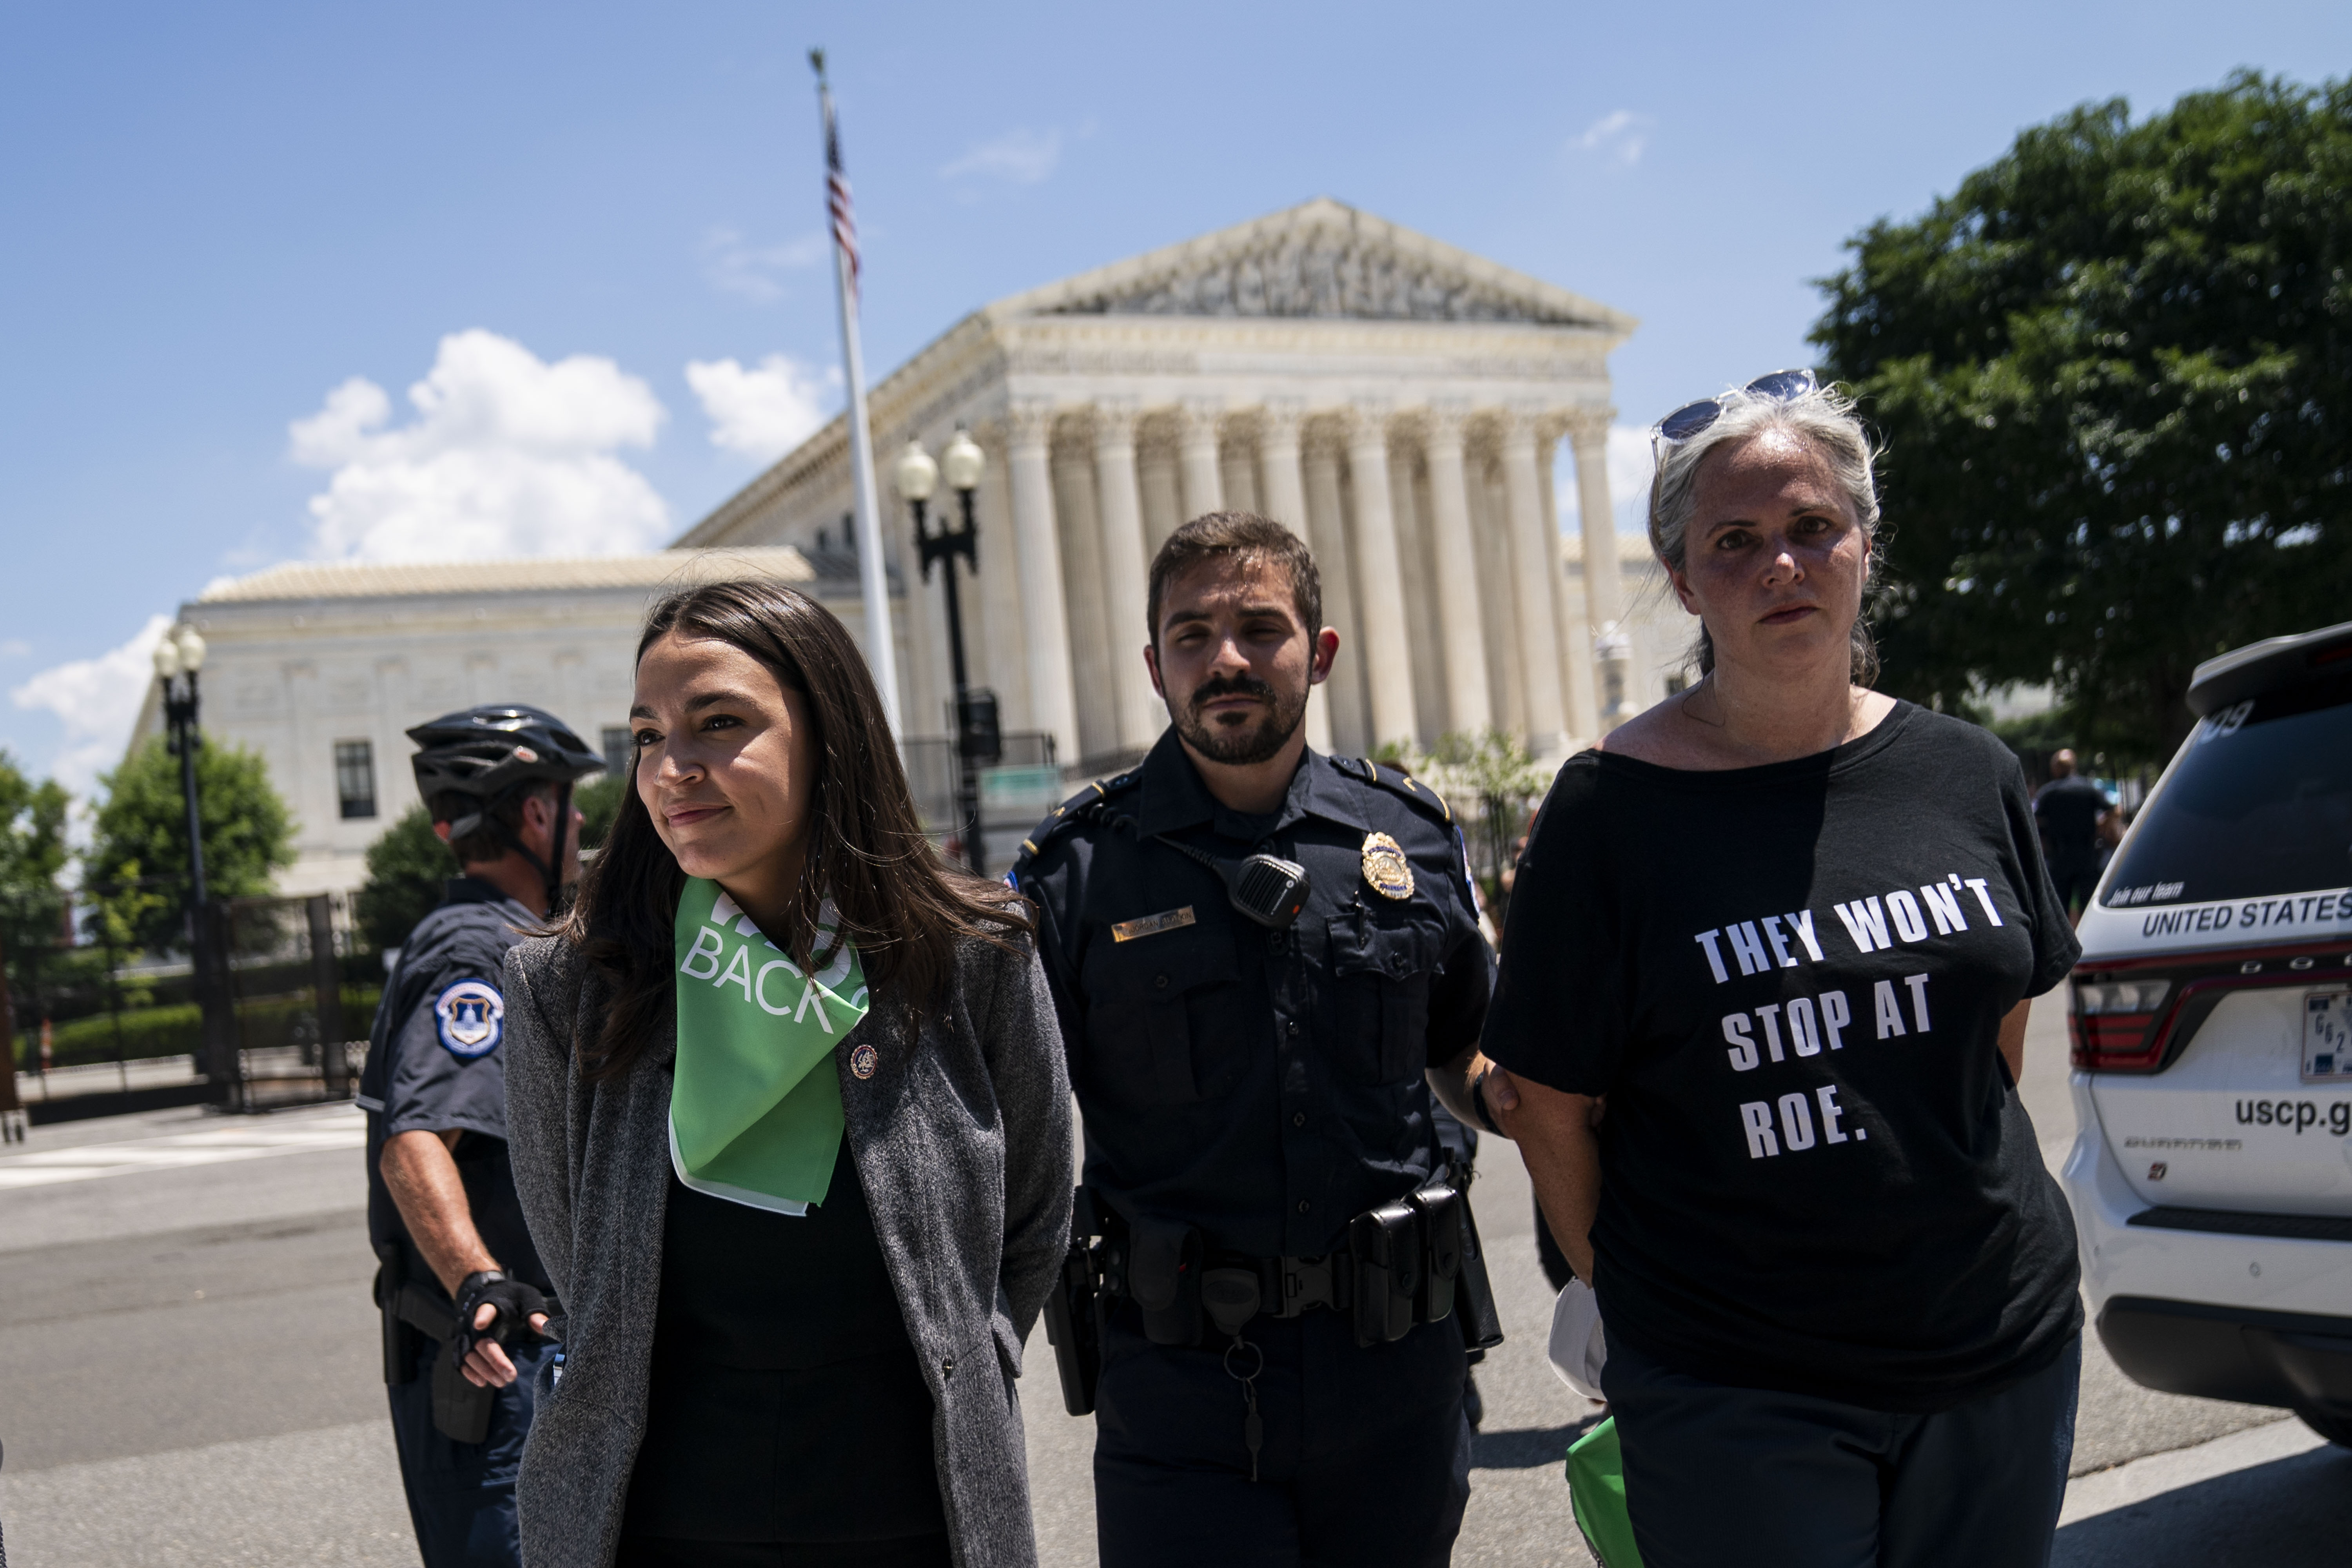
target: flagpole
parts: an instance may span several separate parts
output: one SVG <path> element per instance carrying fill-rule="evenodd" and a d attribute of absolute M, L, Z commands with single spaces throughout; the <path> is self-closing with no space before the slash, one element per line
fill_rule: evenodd
<path fill-rule="evenodd" d="M 904 739 L 887 581 L 868 425 L 866 394 L 858 325 L 858 270 L 846 178 L 841 164 L 835 108 L 825 73 L 824 50 L 812 48 L 809 58 L 817 76 L 823 132 L 826 146 L 828 220 L 833 238 L 845 379 L 854 514 L 867 639 L 866 655 L 894 738 Z"/>

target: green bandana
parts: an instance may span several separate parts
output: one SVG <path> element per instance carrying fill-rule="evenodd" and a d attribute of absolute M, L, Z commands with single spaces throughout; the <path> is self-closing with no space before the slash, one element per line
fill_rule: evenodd
<path fill-rule="evenodd" d="M 846 940 L 813 980 L 804 974 L 712 880 L 689 879 L 675 918 L 677 1047 L 669 1121 L 673 1165 L 681 1183 L 699 1193 L 796 1216 L 825 1198 L 845 1125 L 838 1077 L 831 1068 L 836 1047 L 867 1013 L 868 1000 L 859 957 Z M 831 941 L 835 913 L 829 902 L 822 908 L 814 950 L 821 954 Z"/>

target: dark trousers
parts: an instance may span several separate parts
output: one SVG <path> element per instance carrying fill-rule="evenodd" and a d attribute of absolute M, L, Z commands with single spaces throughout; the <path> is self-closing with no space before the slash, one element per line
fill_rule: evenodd
<path fill-rule="evenodd" d="M 951 1568 L 952 1555 L 945 1534 L 896 1540 L 809 1543 L 745 1543 L 677 1540 L 641 1536 L 623 1536 L 614 1568 Z"/>
<path fill-rule="evenodd" d="M 2062 907 L 2071 912 L 2079 908 L 2088 908 L 2103 867 L 2095 851 L 2051 856 L 2046 864 Z"/>
<path fill-rule="evenodd" d="M 2023 1568 L 2048 1563 L 2071 1459 L 2081 1351 L 2077 1338 L 2051 1366 L 2000 1392 L 1934 1414 L 1892 1414 L 1806 1395 L 1722 1385 L 1670 1371 L 1610 1335 L 1602 1384 L 1618 1426 L 1630 1521 L 1647 1568 Z"/>
<path fill-rule="evenodd" d="M 1432 1568 L 1447 1563 L 1467 1502 L 1470 1432 L 1463 1413 L 1465 1349 L 1454 1321 L 1421 1326 L 1397 1342 L 1359 1349 L 1349 1317 L 1321 1310 L 1293 1320 L 1256 1319 L 1244 1335 L 1265 1358 L 1255 1384 L 1265 1434 L 1255 1482 L 1244 1437 L 1245 1397 L 1218 1346 L 1169 1347 L 1149 1343 L 1131 1305 L 1112 1315 L 1097 1392 L 1095 1472 L 1099 1556 L 1103 1568 L 1202 1568 L 1202 1564 Z M 1236 1351 L 1233 1364 L 1245 1372 L 1253 1358 Z"/>
<path fill-rule="evenodd" d="M 513 1384 L 497 1393 L 485 1442 L 476 1445 L 458 1444 L 442 1434 L 432 1423 L 431 1381 L 442 1347 L 428 1342 L 417 1356 L 415 1378 L 387 1387 L 397 1449 L 409 1508 L 425 1568 L 517 1568 L 520 1562 L 515 1497 L 516 1472 L 534 1408 L 536 1381 L 541 1364 L 554 1348 L 545 1343 L 509 1350 L 520 1374 Z"/>

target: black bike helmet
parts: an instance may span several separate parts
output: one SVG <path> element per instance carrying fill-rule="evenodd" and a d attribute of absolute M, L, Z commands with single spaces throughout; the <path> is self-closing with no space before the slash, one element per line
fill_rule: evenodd
<path fill-rule="evenodd" d="M 520 705 L 483 706 L 449 714 L 407 731 L 408 738 L 420 748 L 411 760 L 418 792 L 429 806 L 437 795 L 457 792 L 479 802 L 477 811 L 451 821 L 449 837 L 456 841 L 487 826 L 540 870 L 546 882 L 550 912 L 561 896 L 561 865 L 543 862 L 491 814 L 494 806 L 511 795 L 542 781 L 558 784 L 556 822 L 569 821 L 572 784 L 581 777 L 604 770 L 605 761 L 560 721 L 541 710 Z"/>

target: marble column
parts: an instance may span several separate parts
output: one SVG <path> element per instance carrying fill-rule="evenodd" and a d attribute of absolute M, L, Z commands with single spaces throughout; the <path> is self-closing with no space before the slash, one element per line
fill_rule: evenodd
<path fill-rule="evenodd" d="M 1560 749 L 1565 732 L 1558 637 L 1549 577 L 1560 570 L 1556 542 L 1544 539 L 1534 431 L 1528 419 L 1512 415 L 1500 429 L 1500 447 L 1517 602 L 1528 748 L 1538 755 L 1550 755 Z"/>
<path fill-rule="evenodd" d="M 1364 695 L 1366 658 L 1360 617 L 1357 615 L 1337 451 L 1320 441 L 1305 451 L 1301 463 L 1307 542 L 1316 557 L 1322 587 L 1325 622 L 1339 632 L 1340 644 L 1337 665 L 1322 689 L 1329 711 L 1330 744 L 1336 750 L 1350 752 L 1369 752 L 1369 720 Z"/>
<path fill-rule="evenodd" d="M 1599 701 L 1605 703 L 1605 673 L 1601 668 L 1604 642 L 1617 632 L 1623 613 L 1614 518 L 1607 479 L 1607 435 L 1613 410 L 1581 411 L 1570 425 L 1569 431 L 1577 477 L 1581 533 L 1584 542 L 1584 584 L 1589 628 L 1580 628 L 1595 651 L 1594 679 L 1604 688 Z M 1598 722 L 1604 731 L 1631 715 L 1622 704 L 1616 711 L 1601 710 Z"/>
<path fill-rule="evenodd" d="M 1372 746 L 1418 736 L 1399 542 L 1391 496 L 1384 408 L 1370 405 L 1360 410 L 1348 438 L 1349 472 L 1354 493 L 1355 515 L 1351 534 L 1364 599 L 1361 616 Z"/>
<path fill-rule="evenodd" d="M 1305 540 L 1311 540 L 1299 448 L 1300 407 L 1293 402 L 1270 403 L 1261 417 L 1258 445 L 1260 501 L 1263 513 Z M 1328 682 L 1312 689 L 1305 721 L 1308 745 L 1328 754 L 1332 747 L 1331 704 Z M 1327 602 L 1326 623 L 1330 619 Z M 1318 574 L 1324 570 L 1318 560 Z"/>
<path fill-rule="evenodd" d="M 1074 768 L 1080 759 L 1072 667 L 1048 448 L 1055 410 L 1048 403 L 1014 404 L 1008 415 L 1009 474 L 1023 600 L 1026 610 L 1030 694 L 1036 726 L 1055 738 L 1058 763 Z"/>
<path fill-rule="evenodd" d="M 1219 405 L 1213 402 L 1194 401 L 1184 405 L 1180 447 L 1183 521 L 1223 509 L 1223 503 L 1217 437 Z"/>
<path fill-rule="evenodd" d="M 1393 431 L 1388 446 L 1391 503 L 1398 547 L 1408 635 L 1408 662 L 1412 677 L 1419 743 L 1430 743 L 1451 726 L 1444 679 L 1444 662 L 1434 595 L 1428 590 L 1433 574 L 1418 428 Z"/>
<path fill-rule="evenodd" d="M 1451 727 L 1465 731 L 1481 731 L 1493 723 L 1479 606 L 1476 548 L 1471 532 L 1464 458 L 1462 413 L 1450 407 L 1432 410 L 1426 443 L 1436 592 Z"/>
<path fill-rule="evenodd" d="M 1270 404 L 1262 415 L 1258 445 L 1261 512 L 1303 537 L 1307 537 L 1307 509 L 1300 463 L 1300 424 L 1304 413 L 1297 404 L 1286 402 Z"/>
<path fill-rule="evenodd" d="M 1480 601 L 1491 710 L 1495 725 L 1517 734 L 1526 733 L 1525 684 L 1519 654 L 1519 630 L 1508 512 L 1492 446 L 1493 422 L 1486 420 L 1474 446 L 1465 449 L 1465 476 L 1472 531 L 1479 550 Z"/>
<path fill-rule="evenodd" d="M 1090 447 L 1081 434 L 1066 428 L 1050 446 L 1057 538 L 1061 550 L 1068 636 L 1072 657 L 1072 681 L 1081 761 L 1088 772 L 1098 772 L 1118 746 L 1112 669 L 1108 654 L 1109 633 L 1105 591 L 1106 565 L 1095 493 L 1094 466 Z"/>
<path fill-rule="evenodd" d="M 1221 453 L 1220 464 L 1222 505 L 1231 510 L 1256 512 L 1261 510 L 1255 480 L 1254 456 L 1246 432 L 1237 432 L 1229 428 Z"/>
<path fill-rule="evenodd" d="M 1565 561 L 1567 549 L 1557 507 L 1556 485 L 1547 481 L 1542 489 L 1545 533 L 1562 552 L 1561 568 L 1553 576 L 1553 598 L 1559 641 L 1564 716 L 1573 745 L 1590 742 L 1601 734 L 1595 701 L 1596 689 L 1590 640 L 1580 634 L 1583 623 L 1580 605 L 1573 602 Z M 1558 438 L 1549 420 L 1536 445 L 1538 471 L 1549 481 L 1557 473 Z M 1581 546 L 1576 550 L 1580 582 Z"/>
<path fill-rule="evenodd" d="M 1034 714 L 1030 694 L 1025 616 L 1023 610 L 1004 431 L 992 421 L 971 431 L 986 457 L 976 508 L 979 531 L 974 577 L 978 589 L 980 637 L 971 646 L 973 679 L 998 694 L 1006 729 L 1042 729 Z"/>
<path fill-rule="evenodd" d="M 1165 722 L 1165 709 L 1153 691 L 1140 649 L 1150 640 L 1146 627 L 1148 569 L 1134 435 L 1137 415 L 1132 404 L 1106 402 L 1097 405 L 1093 455 L 1104 557 L 1107 637 L 1105 657 L 1110 661 L 1118 745 L 1129 752 L 1150 747 Z"/>
<path fill-rule="evenodd" d="M 1147 552 L 1147 575 L 1149 561 L 1184 520 L 1175 452 L 1163 444 L 1139 449 L 1138 465 Z"/>

